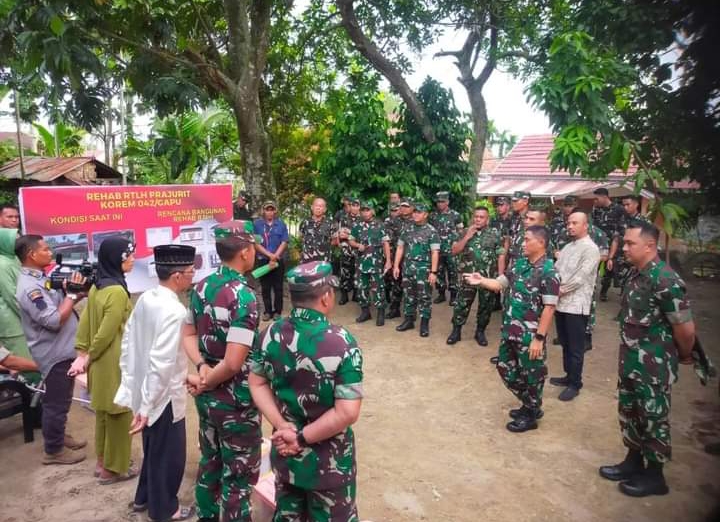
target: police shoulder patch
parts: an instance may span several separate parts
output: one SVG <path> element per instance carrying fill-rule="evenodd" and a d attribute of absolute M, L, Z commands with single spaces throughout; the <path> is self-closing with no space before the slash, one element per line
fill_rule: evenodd
<path fill-rule="evenodd" d="M 44 296 L 42 291 L 38 289 L 34 289 L 28 293 L 28 297 L 33 304 L 40 310 L 47 308 L 47 304 L 44 299 Z"/>

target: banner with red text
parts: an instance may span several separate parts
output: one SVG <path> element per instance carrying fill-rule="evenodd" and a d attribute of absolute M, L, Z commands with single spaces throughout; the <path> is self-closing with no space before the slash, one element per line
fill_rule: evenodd
<path fill-rule="evenodd" d="M 187 244 L 196 247 L 196 281 L 207 275 L 220 264 L 215 251 L 214 226 L 232 218 L 232 185 L 215 185 L 110 186 L 76 186 L 24 187 L 20 189 L 20 210 L 24 233 L 42 234 L 56 254 L 62 254 L 64 262 L 76 263 L 85 260 L 95 261 L 100 245 L 105 238 L 121 234 L 136 244 L 135 268 L 127 276 L 128 286 L 131 292 L 139 292 L 156 285 L 157 280 L 152 259 L 152 247 L 162 244 Z"/>

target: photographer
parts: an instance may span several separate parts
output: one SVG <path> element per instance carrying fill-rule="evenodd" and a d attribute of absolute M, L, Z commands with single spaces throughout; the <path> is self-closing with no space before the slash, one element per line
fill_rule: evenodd
<path fill-rule="evenodd" d="M 46 391 L 43 404 L 42 429 L 45 449 L 44 464 L 72 464 L 85 460 L 85 452 L 80 450 L 86 445 L 86 441 L 76 441 L 64 432 L 72 398 L 74 379 L 67 374 L 75 355 L 75 336 L 78 320 L 73 308 L 75 302 L 84 297 L 84 293 L 62 292 L 47 287 L 48 280 L 43 270 L 53 262 L 52 251 L 41 235 L 26 235 L 18 238 L 15 244 L 15 252 L 22 266 L 17 284 L 16 297 L 20 310 L 21 323 L 28 343 L 29 350 L 43 377 Z M 73 273 L 67 286 L 80 289 L 86 280 L 78 273 Z"/>
<path fill-rule="evenodd" d="M 129 433 L 133 415 L 129 408 L 115 405 L 114 398 L 121 381 L 120 363 L 121 343 L 124 326 L 132 310 L 130 296 L 125 279 L 125 274 L 131 271 L 134 263 L 134 245 L 124 237 L 114 236 L 106 239 L 101 243 L 98 253 L 98 266 L 96 280 L 89 292 L 87 305 L 81 315 L 76 338 L 76 346 L 80 353 L 70 369 L 70 376 L 88 371 L 88 390 L 91 395 L 91 405 L 96 414 L 95 439 L 97 461 L 95 471 L 100 485 L 107 485 L 133 478 L 138 474 L 137 470 L 130 467 L 131 437 Z"/>

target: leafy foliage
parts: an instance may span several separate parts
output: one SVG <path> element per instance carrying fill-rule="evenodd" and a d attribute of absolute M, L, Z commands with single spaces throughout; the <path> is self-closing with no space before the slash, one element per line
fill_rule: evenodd
<path fill-rule="evenodd" d="M 401 131 L 395 135 L 394 140 L 405 156 L 399 168 L 399 176 L 415 187 L 414 193 L 409 195 L 422 200 L 431 201 L 437 191 L 450 191 L 450 205 L 461 213 L 470 208 L 471 201 L 469 197 L 470 190 L 474 189 L 475 177 L 467 162 L 467 143 L 471 134 L 469 128 L 462 123 L 460 114 L 454 104 L 452 93 L 444 88 L 436 81 L 428 77 L 418 91 L 418 95 L 435 130 L 436 140 L 433 144 L 423 139 L 421 129 L 404 107 L 397 124 Z"/>
<path fill-rule="evenodd" d="M 33 127 L 37 130 L 41 141 L 39 146 L 41 154 L 47 156 L 68 157 L 81 156 L 85 150 L 82 141 L 87 132 L 83 130 L 61 122 L 57 122 L 51 130 L 38 123 L 33 123 Z M 56 137 L 57 139 L 57 150 L 56 147 Z"/>

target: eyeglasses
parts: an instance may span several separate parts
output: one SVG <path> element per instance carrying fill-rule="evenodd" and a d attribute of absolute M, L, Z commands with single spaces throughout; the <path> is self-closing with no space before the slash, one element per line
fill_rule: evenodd
<path fill-rule="evenodd" d="M 181 271 L 178 271 L 177 273 L 182 275 L 189 276 L 193 276 L 195 273 L 195 267 Z"/>

